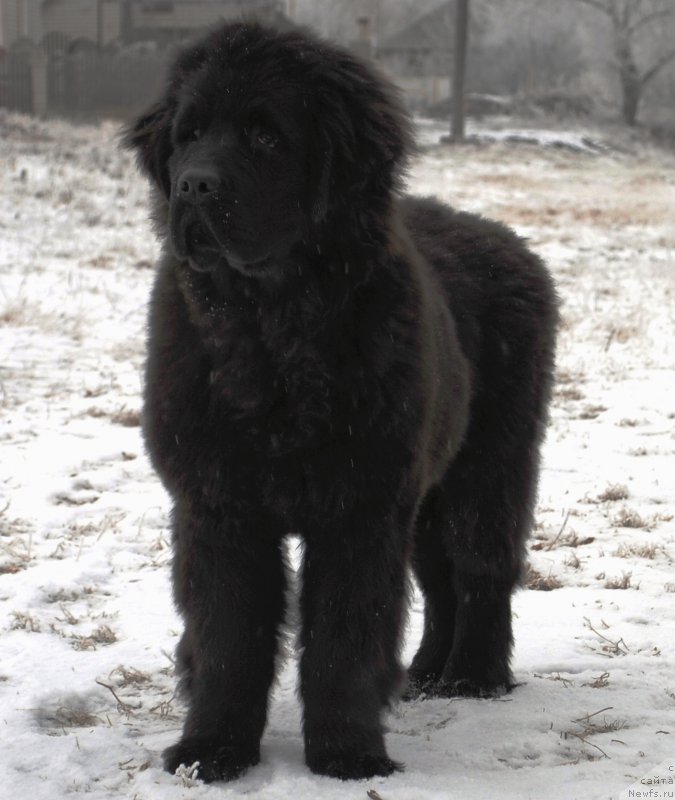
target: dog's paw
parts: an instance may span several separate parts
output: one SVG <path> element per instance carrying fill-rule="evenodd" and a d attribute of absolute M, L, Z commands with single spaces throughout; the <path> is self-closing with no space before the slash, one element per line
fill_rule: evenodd
<path fill-rule="evenodd" d="M 364 753 L 357 754 L 327 753 L 308 757 L 307 762 L 310 769 L 314 773 L 344 780 L 355 780 L 377 776 L 387 776 L 396 771 L 403 771 L 403 765 L 390 759 L 385 755 L 372 755 Z"/>
<path fill-rule="evenodd" d="M 502 696 L 510 692 L 517 685 L 511 681 L 506 680 L 502 681 L 478 680 L 466 678 L 449 679 L 445 678 L 426 688 L 425 695 L 430 698 L 453 698 L 457 697 L 472 698 L 494 698 Z"/>
<path fill-rule="evenodd" d="M 225 744 L 214 740 L 196 739 L 185 739 L 163 751 L 164 768 L 173 775 L 180 766 L 188 767 L 195 765 L 191 773 L 191 777 L 200 779 L 206 783 L 217 781 L 230 781 L 236 779 L 250 767 L 259 762 L 259 748 L 237 746 Z"/>
<path fill-rule="evenodd" d="M 422 698 L 428 695 L 430 691 L 432 691 L 438 680 L 438 674 L 434 675 L 411 670 L 409 670 L 407 683 L 401 695 L 401 701 L 408 702 Z"/>

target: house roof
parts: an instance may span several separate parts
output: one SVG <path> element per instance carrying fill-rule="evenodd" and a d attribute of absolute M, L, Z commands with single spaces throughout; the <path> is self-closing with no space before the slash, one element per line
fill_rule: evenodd
<path fill-rule="evenodd" d="M 377 50 L 381 52 L 396 51 L 425 51 L 441 49 L 452 49 L 454 45 L 452 34 L 454 30 L 454 5 L 446 0 L 443 4 L 422 15 L 404 28 L 380 42 Z"/>
<path fill-rule="evenodd" d="M 261 8 L 276 8 L 281 6 L 278 0 L 140 0 L 140 6 L 147 8 L 162 6 L 191 5 L 195 4 L 212 6 L 214 9 L 221 7 L 231 11 L 234 8 L 244 11 L 254 11 Z"/>

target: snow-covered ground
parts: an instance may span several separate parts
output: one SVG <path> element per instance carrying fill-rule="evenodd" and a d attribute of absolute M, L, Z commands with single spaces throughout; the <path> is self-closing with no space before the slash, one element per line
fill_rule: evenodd
<path fill-rule="evenodd" d="M 303 763 L 293 647 L 274 694 L 260 765 L 234 784 L 208 786 L 161 771 L 160 752 L 178 735 L 183 711 L 173 695 L 172 656 L 180 626 L 170 601 L 167 500 L 144 455 L 138 427 L 145 307 L 156 249 L 146 217 L 146 189 L 127 155 L 116 150 L 114 124 L 83 128 L 0 114 L 0 731 L 0 798 L 50 800 L 81 794 L 100 800 L 204 798 L 440 800 L 463 797 L 561 800 L 650 796 L 634 792 L 675 792 L 675 376 L 675 161 L 660 151 L 594 149 L 595 154 L 510 142 L 425 149 L 411 171 L 410 188 L 511 223 L 549 261 L 564 304 L 555 395 L 531 550 L 530 585 L 516 596 L 514 669 L 520 687 L 504 700 L 421 701 L 397 706 L 388 718 L 390 755 L 406 763 L 405 773 L 349 785 L 313 776 Z M 414 597 L 404 657 L 410 659 L 421 630 L 422 604 Z M 670 777 L 671 784 L 642 783 L 629 796 L 627 788 L 641 778 Z"/>

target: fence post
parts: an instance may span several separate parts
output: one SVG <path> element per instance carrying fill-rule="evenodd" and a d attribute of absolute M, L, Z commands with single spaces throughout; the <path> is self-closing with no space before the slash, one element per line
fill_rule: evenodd
<path fill-rule="evenodd" d="M 48 96 L 47 73 L 48 58 L 46 53 L 40 48 L 35 48 L 31 54 L 30 62 L 31 68 L 32 98 L 32 114 L 39 116 L 46 116 L 48 108 Z"/>

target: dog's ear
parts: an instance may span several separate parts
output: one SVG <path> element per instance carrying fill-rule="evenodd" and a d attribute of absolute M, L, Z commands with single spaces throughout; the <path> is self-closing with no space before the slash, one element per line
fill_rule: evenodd
<path fill-rule="evenodd" d="M 329 142 L 315 147 L 315 159 L 317 150 L 329 153 L 329 158 L 319 159 L 330 174 L 321 173 L 318 185 L 319 211 L 336 204 L 357 210 L 364 200 L 371 206 L 379 200 L 387 203 L 393 192 L 397 191 L 409 156 L 414 148 L 409 116 L 397 91 L 373 66 L 337 49 L 331 55 L 324 49 L 323 56 L 331 58 L 330 68 L 323 70 L 319 83 L 317 96 L 319 105 L 316 115 L 318 131 L 313 138 L 315 142 Z M 327 199 L 321 202 L 322 188 L 327 194 Z"/>
<path fill-rule="evenodd" d="M 181 53 L 170 68 L 167 84 L 163 98 L 122 131 L 122 145 L 135 152 L 139 168 L 147 175 L 164 194 L 168 198 L 170 194 L 170 181 L 167 163 L 172 152 L 171 133 L 172 120 L 176 109 L 176 97 L 187 76 L 199 69 L 207 59 L 208 46 L 189 48 Z"/>
<path fill-rule="evenodd" d="M 172 151 L 170 131 L 171 127 L 171 115 L 170 110 L 165 102 L 159 102 L 152 107 L 124 130 L 122 136 L 122 145 L 135 152 L 138 166 L 162 191 L 168 199 L 170 192 L 170 181 L 167 167 L 167 163 Z"/>
<path fill-rule="evenodd" d="M 310 148 L 309 183 L 307 195 L 310 200 L 309 212 L 313 223 L 320 223 L 325 219 L 328 213 L 330 200 L 330 188 L 333 170 L 333 148 L 330 138 L 320 131 L 317 135 L 314 147 Z"/>

